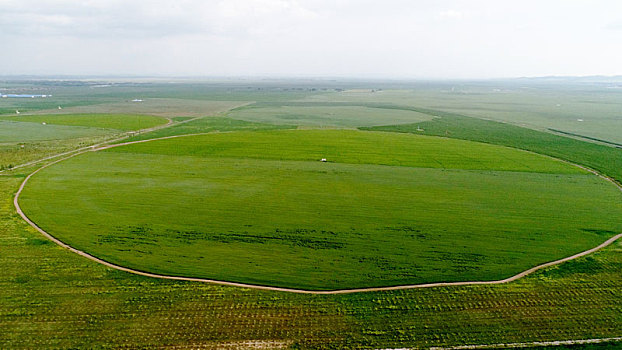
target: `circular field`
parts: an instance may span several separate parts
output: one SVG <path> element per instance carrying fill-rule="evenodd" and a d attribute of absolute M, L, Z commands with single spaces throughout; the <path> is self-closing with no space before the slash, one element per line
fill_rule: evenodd
<path fill-rule="evenodd" d="M 103 151 L 86 153 L 46 168 L 31 178 L 20 198 L 21 208 L 37 225 L 69 245 L 116 264 L 155 273 L 286 287 L 324 290 L 448 281 L 494 280 L 508 277 L 538 264 L 562 258 L 598 245 L 622 229 L 619 220 L 610 219 L 622 215 L 622 195 L 614 185 L 574 166 L 539 155 L 503 147 L 465 141 L 404 134 L 339 130 L 297 130 L 289 131 L 239 132 L 175 138 L 122 146 Z"/>

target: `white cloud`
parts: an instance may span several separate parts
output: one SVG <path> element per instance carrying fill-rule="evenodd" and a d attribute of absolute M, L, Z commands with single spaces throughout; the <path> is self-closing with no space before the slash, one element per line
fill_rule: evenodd
<path fill-rule="evenodd" d="M 609 30 L 622 30 L 622 20 L 618 20 L 618 21 L 611 22 L 606 25 L 605 28 Z"/>
<path fill-rule="evenodd" d="M 0 27 L 3 32 L 19 36 L 42 35 L 59 35 L 76 37 L 101 36 L 159 37 L 163 36 L 209 34 L 244 32 L 249 33 L 265 27 L 274 27 L 279 24 L 291 24 L 306 20 L 315 19 L 318 15 L 294 0 L 232 0 L 204 1 L 192 0 L 170 1 L 106 1 L 96 0 L 80 2 L 49 1 L 27 1 L 20 2 L 8 1 L 0 1 Z"/>
<path fill-rule="evenodd" d="M 561 74 L 622 74 L 619 67 L 622 54 L 618 29 L 622 3 L 616 0 L 524 0 L 520 2 L 485 0 L 211 0 L 90 0 L 78 1 L 56 0 L 0 0 L 0 41 L 3 51 L 12 53 L 0 66 L 0 74 L 44 73 L 91 74 L 126 74 L 269 75 L 332 75 L 410 77 L 482 77 Z"/>
<path fill-rule="evenodd" d="M 437 18 L 442 19 L 461 19 L 465 17 L 465 15 L 463 12 L 454 10 L 446 10 L 438 13 Z"/>

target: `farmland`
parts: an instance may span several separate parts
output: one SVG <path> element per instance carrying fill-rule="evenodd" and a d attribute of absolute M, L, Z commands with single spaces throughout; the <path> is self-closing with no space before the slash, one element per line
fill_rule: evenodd
<path fill-rule="evenodd" d="M 265 106 L 257 106 L 237 109 L 230 114 L 232 118 L 266 123 L 287 124 L 324 127 L 337 126 L 345 127 L 352 126 L 366 126 L 396 124 L 418 122 L 431 119 L 430 115 L 420 113 L 410 110 L 391 109 L 373 108 L 361 106 L 290 106 L 287 105 L 274 107 L 269 105 Z"/>
<path fill-rule="evenodd" d="M 372 98 L 359 91 L 334 92 L 335 83 L 326 84 L 326 90 L 312 85 L 275 89 L 260 83 L 252 89 L 242 86 L 212 87 L 195 84 L 165 91 L 156 86 L 125 85 L 83 94 L 68 87 L 60 96 L 79 105 L 81 98 L 103 112 L 107 104 L 134 96 L 178 99 L 180 112 L 170 127 L 138 135 L 130 139 L 212 132 L 216 133 L 143 143 L 84 154 L 50 167 L 34 177 L 23 197 L 36 210 L 51 210 L 50 204 L 37 209 L 36 196 L 45 193 L 67 195 L 44 200 L 71 201 L 70 188 L 78 183 L 105 210 L 115 210 L 107 196 L 125 205 L 162 206 L 162 215 L 148 215 L 152 235 L 169 222 L 161 216 L 189 218 L 185 206 L 201 203 L 206 178 L 220 178 L 221 184 L 250 186 L 245 176 L 253 169 L 253 183 L 274 181 L 276 175 L 300 202 L 313 206 L 320 188 L 339 195 L 337 184 L 348 190 L 376 185 L 391 207 L 424 205 L 399 196 L 400 191 L 413 191 L 411 180 L 426 184 L 430 194 L 426 201 L 442 198 L 431 191 L 436 183 L 449 194 L 446 205 L 459 199 L 457 191 L 469 192 L 468 201 L 451 212 L 465 222 L 486 217 L 464 211 L 486 208 L 489 216 L 498 218 L 508 203 L 521 212 L 521 220 L 535 218 L 527 225 L 503 226 L 539 242 L 524 243 L 532 254 L 517 254 L 526 266 L 591 247 L 620 231 L 620 194 L 612 185 L 571 166 L 545 157 L 508 148 L 519 148 L 582 164 L 620 180 L 618 148 L 475 118 L 466 113 L 448 112 L 410 99 L 394 98 L 403 91 L 386 89 Z M 621 287 L 622 246 L 619 242 L 586 257 L 543 270 L 512 283 L 502 285 L 447 287 L 328 296 L 295 294 L 153 279 L 112 270 L 51 244 L 15 215 L 11 197 L 24 177 L 36 168 L 19 168 L 0 177 L 2 230 L 0 236 L 0 347 L 5 348 L 150 348 L 154 347 L 209 348 L 366 348 L 451 346 L 620 337 L 622 333 Z M 232 109 L 258 101 L 257 108 L 287 106 L 287 113 L 305 115 L 303 119 L 232 119 L 248 107 L 190 121 L 184 114 L 182 98 L 226 101 L 229 95 Z M 136 240 L 123 240 L 132 235 L 145 235 L 136 211 L 106 220 L 136 230 L 108 232 L 108 253 L 119 256 L 115 248 L 135 249 Z M 362 127 L 366 130 L 282 130 L 308 126 L 309 104 L 315 104 L 322 118 L 347 106 L 343 118 L 331 126 Z M 370 114 L 358 123 L 353 113 L 365 110 L 412 110 L 421 119 L 374 123 Z M 282 284 L 322 288 L 328 278 L 303 277 L 254 274 L 263 282 L 282 278 Z M 343 216 L 319 217 L 332 225 L 351 226 L 352 207 L 326 195 L 327 203 L 346 209 Z M 491 220 L 464 226 L 485 236 L 482 245 L 467 237 L 466 244 L 497 247 L 483 228 L 503 222 Z M 124 190 L 145 185 L 144 189 L 173 187 L 185 196 L 186 203 L 155 190 L 130 193 Z M 386 230 L 397 237 L 376 243 L 377 256 L 391 256 L 382 243 L 405 245 L 399 235 L 410 233 Z M 176 259 L 180 258 L 189 237 L 174 243 L 155 233 Z M 81 210 L 57 216 L 56 229 L 76 224 L 76 215 L 88 218 Z M 276 244 L 266 235 L 268 249 L 323 252 L 294 244 Z M 78 229 L 62 233 L 79 245 L 93 242 Z M 416 224 L 433 224 L 432 214 L 417 214 Z M 32 157 L 43 156 L 47 149 L 32 141 Z M 614 348 L 619 344 L 612 340 L 604 345 L 575 346 L 571 348 Z M 80 142 L 87 145 L 101 141 L 100 136 L 85 136 Z M 203 271 L 230 266 L 243 270 L 244 265 L 232 261 Z M 290 218 L 263 216 L 256 225 Z M 64 147 L 78 147 L 72 140 L 54 140 Z M 0 160 L 21 159 L 9 149 Z M 207 223 L 198 221 L 180 230 L 191 231 Z M 173 269 L 179 272 L 189 265 L 179 259 Z M 521 252 L 521 239 L 506 243 Z M 284 197 L 283 206 L 296 208 L 295 201 Z M 240 212 L 236 219 L 258 219 Z M 408 95 L 426 93 L 416 86 Z M 350 286 L 363 282 L 350 276 Z M 418 148 L 435 157 L 421 157 Z M 141 259 L 140 263 L 163 261 L 159 259 Z M 318 163 L 318 157 L 328 157 L 328 163 Z M 506 193 L 513 193 L 521 200 L 513 201 Z M 444 244 L 448 248 L 460 250 L 460 245 Z M 249 243 L 221 241 L 218 245 Z M 485 276 L 510 273 L 497 270 Z M 389 192 L 389 183 L 401 183 Z M 483 208 L 466 205 L 477 201 Z M 371 259 L 361 266 L 374 267 Z M 356 220 L 364 230 L 366 220 Z M 391 275 L 381 268 L 374 273 Z M 227 204 L 221 195 L 217 205 Z M 94 223 L 105 227 L 106 219 Z M 536 236 L 531 229 L 547 233 Z M 12 104 L 37 101 L 8 101 Z M 281 258 L 276 264 L 290 264 Z"/>
<path fill-rule="evenodd" d="M 162 117 L 139 115 L 117 114 L 59 114 L 55 115 L 30 115 L 0 118 L 0 120 L 16 122 L 35 123 L 39 124 L 44 123 L 51 125 L 57 125 L 81 127 L 96 129 L 110 129 L 120 131 L 128 131 L 151 128 L 156 126 L 165 124 L 166 120 Z"/>
<path fill-rule="evenodd" d="M 622 196 L 616 187 L 579 169 L 543 157 L 496 146 L 423 136 L 347 131 L 282 131 L 278 132 L 231 133 L 170 139 L 121 147 L 68 160 L 35 176 L 22 197 L 23 209 L 35 222 L 58 238 L 106 260 L 138 269 L 168 274 L 304 288 L 332 289 L 447 281 L 503 279 L 535 265 L 585 250 L 622 229 L 607 218 L 622 215 Z M 567 203 L 566 210 L 558 214 L 557 202 Z M 325 155 L 332 163 L 317 162 Z"/>
<path fill-rule="evenodd" d="M 611 141 L 622 143 L 622 123 L 619 111 L 622 106 L 619 90 L 605 84 L 584 84 L 579 86 L 562 81 L 551 83 L 514 80 L 510 81 L 485 82 L 481 83 L 457 82 L 438 83 L 419 89 L 406 88 L 377 92 L 349 90 L 335 94 L 316 95 L 307 97 L 301 101 L 320 103 L 367 104 L 371 102 L 395 104 L 402 106 L 415 107 L 471 116 L 477 118 L 504 122 L 542 131 L 552 128 Z"/>
<path fill-rule="evenodd" d="M 439 136 L 497 144 L 517 148 L 548 155 L 588 166 L 616 179 L 618 182 L 622 181 L 622 149 L 595 143 L 582 141 L 549 133 L 539 132 L 525 128 L 449 113 L 431 110 L 427 110 L 428 113 L 436 113 L 440 116 L 426 123 L 383 126 L 362 129 L 366 130 L 387 131 L 422 134 Z"/>
<path fill-rule="evenodd" d="M 48 156 L 65 152 L 91 144 L 102 142 L 123 136 L 128 131 L 150 128 L 167 124 L 166 118 L 145 115 L 93 114 L 56 114 L 54 115 L 31 115 L 9 116 L 0 117 L 0 169 L 6 169 L 21 164 Z"/>
<path fill-rule="evenodd" d="M 2 142 L 7 142 L 16 143 L 34 141 L 45 141 L 63 139 L 72 139 L 105 135 L 111 131 L 85 127 L 75 127 L 59 125 L 52 125 L 48 126 L 41 123 L 4 121 L 0 121 L 1 130 L 0 137 Z"/>

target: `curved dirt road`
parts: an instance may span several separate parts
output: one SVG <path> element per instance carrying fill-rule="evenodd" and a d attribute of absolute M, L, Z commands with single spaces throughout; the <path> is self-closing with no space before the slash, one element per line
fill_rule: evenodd
<path fill-rule="evenodd" d="M 0 173 L 2 173 L 29 166 L 33 165 L 60 157 L 72 154 L 76 155 L 82 153 L 95 147 L 95 148 L 113 142 L 117 142 L 128 138 L 133 136 L 134 131 L 123 132 L 123 136 L 103 141 L 99 143 L 93 145 L 85 146 L 80 148 L 65 152 L 49 156 L 17 165 L 14 166 L 8 169 L 0 170 Z M 167 128 L 173 125 L 173 120 L 170 118 L 163 118 L 167 120 L 167 123 L 153 127 L 139 130 L 138 131 L 142 133 L 154 131 L 165 128 Z M 184 121 L 186 122 L 199 118 L 195 118 L 190 120 Z M 183 122 L 180 122 L 175 125 L 183 123 Z"/>
<path fill-rule="evenodd" d="M 176 135 L 153 139 L 134 141 L 88 149 L 80 151 L 42 166 L 27 176 L 21 184 L 14 198 L 14 203 L 17 213 L 31 226 L 44 236 L 60 246 L 86 258 L 114 269 L 148 277 L 173 280 L 209 283 L 236 287 L 304 294 L 314 294 L 321 295 L 398 290 L 450 286 L 485 285 L 503 284 L 517 280 L 541 269 L 559 264 L 591 254 L 610 245 L 622 237 L 622 233 L 610 238 L 598 246 L 571 256 L 539 265 L 502 280 L 482 281 L 444 282 L 383 287 L 361 288 L 320 291 L 266 286 L 207 279 L 156 274 L 133 269 L 114 264 L 98 258 L 87 253 L 72 247 L 54 237 L 42 229 L 26 216 L 19 205 L 19 196 L 30 178 L 40 171 L 52 165 L 87 152 L 96 151 L 133 144 L 173 138 L 203 135 L 210 133 L 198 133 L 196 134 Z M 612 179 L 593 170 L 564 160 L 567 163 L 585 170 L 610 182 L 622 191 L 622 187 Z"/>

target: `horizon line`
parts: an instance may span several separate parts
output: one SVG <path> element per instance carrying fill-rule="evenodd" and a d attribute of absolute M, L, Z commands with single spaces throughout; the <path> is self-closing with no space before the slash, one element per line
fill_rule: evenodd
<path fill-rule="evenodd" d="M 204 80 L 253 81 L 282 81 L 297 80 L 363 82 L 470 82 L 497 81 L 524 80 L 582 80 L 599 79 L 611 81 L 622 80 L 622 74 L 616 75 L 599 74 L 595 75 L 545 75 L 494 77 L 473 77 L 467 78 L 453 77 L 406 77 L 356 76 L 352 75 L 342 76 L 320 75 L 203 75 L 150 74 L 0 74 L 0 79 L 31 80 L 65 80 L 69 79 L 76 80 L 105 79 L 145 79 L 149 80 L 170 79 L 199 81 Z"/>

